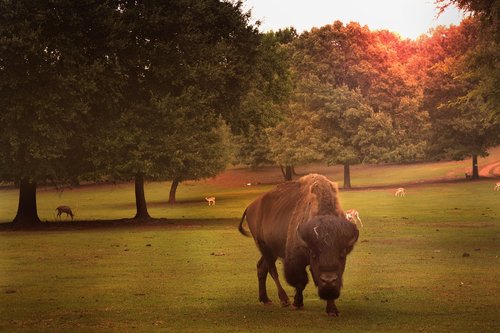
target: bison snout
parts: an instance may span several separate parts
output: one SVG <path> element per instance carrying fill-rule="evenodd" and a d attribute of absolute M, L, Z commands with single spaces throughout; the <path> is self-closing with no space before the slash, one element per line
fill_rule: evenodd
<path fill-rule="evenodd" d="M 339 276 L 335 273 L 321 273 L 319 279 L 320 282 L 318 286 L 318 291 L 320 298 L 328 300 L 329 299 L 337 299 L 340 294 L 341 284 L 341 280 Z"/>
<path fill-rule="evenodd" d="M 329 285 L 334 285 L 337 283 L 338 279 L 338 275 L 335 273 L 322 273 L 320 276 L 320 280 L 322 284 Z"/>

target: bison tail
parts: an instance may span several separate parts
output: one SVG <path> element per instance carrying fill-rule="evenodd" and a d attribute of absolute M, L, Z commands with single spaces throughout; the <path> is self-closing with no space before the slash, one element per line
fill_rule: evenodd
<path fill-rule="evenodd" d="M 251 237 L 251 234 L 243 228 L 243 223 L 245 219 L 246 213 L 247 211 L 245 210 L 242 217 L 240 222 L 239 225 L 238 229 L 241 234 L 248 237 Z"/>

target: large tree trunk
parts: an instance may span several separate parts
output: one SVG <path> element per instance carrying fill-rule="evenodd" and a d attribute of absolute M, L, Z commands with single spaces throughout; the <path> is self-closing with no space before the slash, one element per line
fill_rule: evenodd
<path fill-rule="evenodd" d="M 137 173 L 135 177 L 135 187 L 136 209 L 136 214 L 135 219 L 145 219 L 150 218 L 150 216 L 147 210 L 147 206 L 145 198 L 144 185 L 144 178 L 142 173 Z"/>
<path fill-rule="evenodd" d="M 284 167 L 286 168 L 281 167 L 283 176 L 285 181 L 291 181 L 292 179 L 292 166 L 288 166 L 288 165 Z"/>
<path fill-rule="evenodd" d="M 350 167 L 351 166 L 347 163 L 345 163 L 344 166 L 344 189 L 350 189 L 351 187 Z"/>
<path fill-rule="evenodd" d="M 18 210 L 16 216 L 13 221 L 14 224 L 22 226 L 32 226 L 41 223 L 37 213 L 36 194 L 36 182 L 31 182 L 26 179 L 22 179 L 20 183 L 20 190 L 19 195 Z"/>
<path fill-rule="evenodd" d="M 175 178 L 174 179 L 172 182 L 170 190 L 168 203 L 171 204 L 175 204 L 176 202 L 176 191 L 178 186 L 180 182 L 179 179 Z"/>
<path fill-rule="evenodd" d="M 472 157 L 472 179 L 477 179 L 479 178 L 478 163 L 478 158 L 477 154 L 473 154 Z"/>

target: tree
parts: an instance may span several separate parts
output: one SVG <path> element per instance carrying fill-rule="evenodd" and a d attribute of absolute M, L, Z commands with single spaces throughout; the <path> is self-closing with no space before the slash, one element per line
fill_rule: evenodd
<path fill-rule="evenodd" d="M 259 41 L 258 30 L 248 23 L 249 14 L 243 13 L 239 2 L 178 0 L 141 2 L 133 1 L 120 1 L 118 8 L 119 15 L 116 34 L 117 60 L 127 79 L 124 86 L 122 97 L 112 112 L 104 117 L 99 128 L 99 139 L 95 141 L 92 158 L 99 173 L 112 175 L 116 179 L 130 180 L 135 178 L 137 219 L 149 218 L 144 192 L 144 180 L 165 180 L 186 177 L 179 172 L 185 172 L 197 178 L 192 168 L 182 170 L 181 166 L 193 158 L 191 147 L 181 145 L 184 141 L 203 137 L 206 127 L 187 125 L 191 133 L 181 133 L 188 136 L 182 139 L 178 129 L 182 129 L 188 113 L 191 122 L 201 124 L 208 123 L 212 129 L 219 114 L 236 129 L 245 128 L 249 115 L 241 112 L 240 105 L 250 85 L 249 79 L 253 74 Z"/>
<path fill-rule="evenodd" d="M 468 156 L 472 156 L 472 178 L 479 178 L 477 160 L 478 156 L 486 156 L 488 148 L 500 143 L 500 123 L 498 118 L 492 110 L 487 90 L 477 89 L 482 79 L 471 66 L 470 59 L 476 51 L 478 28 L 474 19 L 463 21 L 460 27 L 436 31 L 433 37 L 441 41 L 441 46 L 444 51 L 440 60 L 428 70 L 428 79 L 425 85 L 425 102 L 424 106 L 429 112 L 432 122 L 432 133 L 430 151 L 430 155 L 436 158 L 445 158 L 462 159 Z"/>
<path fill-rule="evenodd" d="M 292 27 L 275 32 L 271 31 L 260 35 L 261 40 L 259 47 L 255 70 L 250 80 L 251 86 L 242 103 L 242 109 L 248 117 L 247 126 L 241 129 L 237 137 L 239 142 L 240 150 L 236 162 L 243 163 L 255 167 L 273 162 L 270 157 L 268 137 L 266 133 L 266 128 L 275 126 L 283 117 L 284 110 L 282 106 L 287 103 L 292 88 L 289 64 L 289 44 L 298 36 Z"/>
<path fill-rule="evenodd" d="M 500 2 L 495 0 L 436 0 L 435 2 L 442 13 L 451 4 L 455 5 L 462 10 L 472 14 L 478 25 L 479 32 L 474 41 L 474 51 L 469 53 L 467 60 L 469 75 L 474 76 L 476 81 L 475 86 L 470 89 L 468 95 L 477 97 L 481 96 L 486 99 L 485 106 L 489 109 L 496 121 L 500 120 L 500 95 L 498 89 L 500 85 L 500 67 L 498 53 L 499 53 L 500 33 Z"/>
<path fill-rule="evenodd" d="M 322 151 L 328 164 L 342 164 L 344 168 L 344 188 L 351 188 L 350 166 L 361 163 L 377 163 L 390 161 L 395 147 L 398 146 L 392 125 L 392 119 L 386 113 L 375 113 L 371 107 L 365 102 L 359 91 L 353 91 L 344 86 L 337 88 L 330 87 L 328 94 L 323 94 L 328 97 L 323 107 L 317 110 L 319 127 L 322 132 L 322 140 L 325 144 Z"/>
<path fill-rule="evenodd" d="M 309 117 L 312 115 L 308 112 L 302 110 L 298 104 L 291 103 L 288 117 L 273 127 L 266 129 L 269 144 L 270 158 L 281 167 L 284 179 L 286 181 L 292 180 L 293 167 L 301 164 L 320 160 L 322 156 L 319 152 L 318 146 L 322 143 L 319 140 L 319 131 L 313 126 L 314 124 Z"/>
<path fill-rule="evenodd" d="M 170 168 L 172 176 L 172 182 L 168 202 L 173 205 L 176 201 L 175 197 L 177 188 L 180 183 L 187 180 L 197 180 L 215 176 L 226 168 L 227 163 L 231 160 L 235 149 L 232 143 L 232 136 L 231 131 L 223 119 L 206 119 L 200 123 L 197 119 L 187 116 L 177 130 L 172 134 L 175 138 L 175 151 L 170 155 Z"/>
<path fill-rule="evenodd" d="M 111 34 L 113 17 L 116 7 L 109 2 L 87 0 L 83 4 L 72 1 L 61 1 L 54 3 L 23 1 L 0 1 L 0 103 L 2 110 L 0 117 L 0 126 L 4 129 L 0 134 L 0 152 L 3 162 L 0 166 L 0 178 L 5 181 L 12 181 L 20 186 L 19 207 L 13 223 L 21 225 L 31 225 L 40 222 L 36 205 L 36 191 L 38 183 L 59 183 L 69 181 L 90 170 L 91 165 L 84 161 L 88 152 L 84 148 L 85 137 L 91 135 L 93 119 L 97 110 L 93 107 L 103 101 L 100 89 L 108 91 L 111 98 L 116 87 L 120 86 L 117 71 L 110 57 L 108 38 Z"/>
<path fill-rule="evenodd" d="M 314 126 L 321 129 L 325 145 L 319 146 L 326 162 L 330 164 L 339 163 L 344 164 L 344 187 L 350 188 L 350 165 L 361 163 L 399 162 L 424 158 L 425 136 L 428 125 L 428 114 L 419 108 L 422 99 L 416 75 L 409 75 L 412 45 L 387 31 L 371 32 L 366 26 L 362 27 L 356 23 L 343 24 L 337 21 L 332 24 L 303 33 L 293 44 L 292 63 L 297 80 L 309 81 L 310 88 L 303 89 L 303 93 L 309 95 L 312 102 L 305 108 L 311 111 L 320 120 Z M 415 126 L 415 122 L 419 122 L 420 126 Z"/>

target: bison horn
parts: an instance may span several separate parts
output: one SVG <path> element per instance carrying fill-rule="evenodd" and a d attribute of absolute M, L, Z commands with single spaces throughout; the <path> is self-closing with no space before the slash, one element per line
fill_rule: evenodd
<path fill-rule="evenodd" d="M 317 238 L 319 239 L 319 233 L 317 231 L 318 226 L 315 226 L 313 229 L 313 230 L 315 233 Z"/>
<path fill-rule="evenodd" d="M 355 231 L 353 236 L 348 243 L 348 248 L 349 248 L 353 249 L 352 248 L 355 244 L 357 241 L 359 237 L 359 231 L 356 225 Z"/>
<path fill-rule="evenodd" d="M 307 243 L 304 238 L 306 238 L 307 239 L 306 235 L 303 235 L 305 231 L 304 223 L 297 225 L 297 228 L 296 232 L 298 244 L 301 247 L 308 247 Z"/>

